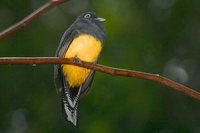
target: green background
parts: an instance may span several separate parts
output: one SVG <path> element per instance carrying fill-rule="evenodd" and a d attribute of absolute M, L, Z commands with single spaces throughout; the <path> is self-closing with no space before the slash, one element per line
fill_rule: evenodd
<path fill-rule="evenodd" d="M 99 63 L 110 66 L 160 74 L 194 89 L 200 91 L 200 30 L 200 1 L 196 0 L 120 0 L 73 0 L 54 8 L 25 28 L 0 41 L 0 57 L 18 57 L 22 56 L 33 57 L 40 57 L 53 56 L 63 33 L 73 22 L 77 16 L 86 11 L 94 11 L 99 16 L 103 17 L 107 20 L 104 24 L 107 34 L 104 49 Z M 80 105 L 80 122 L 79 131 L 85 133 L 119 133 L 123 132 L 128 133 L 200 133 L 200 102 L 186 95 L 154 82 L 139 79 L 107 75 L 103 73 L 97 72 L 90 92 L 88 96 L 81 100 Z M 57 132 L 62 133 L 73 132 L 73 126 L 66 122 L 62 119 L 61 110 L 60 98 L 55 89 L 53 81 L 53 65 L 0 65 L 0 133 L 53 133 Z M 48 1 L 46 0 L 0 0 L 0 31 L 19 21 Z"/>

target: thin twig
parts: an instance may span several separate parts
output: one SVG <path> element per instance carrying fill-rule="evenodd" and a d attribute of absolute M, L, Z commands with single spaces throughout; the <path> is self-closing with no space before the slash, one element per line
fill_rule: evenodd
<path fill-rule="evenodd" d="M 52 0 L 48 2 L 41 7 L 37 10 L 19 22 L 10 27 L 5 30 L 1 32 L 0 33 L 0 40 L 3 39 L 11 34 L 12 34 L 19 30 L 20 29 L 25 27 L 31 23 L 43 14 L 52 8 L 58 5 L 67 1 L 68 0 Z"/>
<path fill-rule="evenodd" d="M 48 57 L 3 57 L 1 58 L 0 59 L 0 65 L 3 64 L 67 64 L 74 65 L 86 68 L 95 70 L 101 72 L 113 75 L 124 76 L 128 77 L 132 77 L 149 80 L 154 81 L 169 87 L 173 89 L 177 90 L 198 100 L 200 100 L 200 93 L 185 86 L 175 82 L 171 80 L 157 74 L 146 73 L 137 71 L 122 69 L 116 68 L 100 65 L 95 65 L 92 63 L 90 63 L 82 61 L 80 62 L 79 60 L 72 58 L 66 58 Z"/>

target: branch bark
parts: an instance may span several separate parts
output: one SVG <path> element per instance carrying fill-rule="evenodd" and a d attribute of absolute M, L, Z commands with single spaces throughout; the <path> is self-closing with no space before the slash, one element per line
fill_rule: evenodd
<path fill-rule="evenodd" d="M 160 74 L 154 74 L 137 71 L 130 70 L 124 69 L 115 68 L 97 64 L 96 66 L 95 64 L 83 61 L 80 62 L 80 61 L 74 58 L 68 58 L 48 57 L 3 57 L 1 58 L 0 59 L 0 65 L 7 64 L 67 64 L 74 65 L 82 67 L 89 69 L 91 69 L 108 74 L 120 76 L 132 77 L 149 80 L 156 82 L 169 87 L 173 89 L 181 92 L 194 98 L 198 100 L 200 100 L 200 93 L 196 91 L 178 83 L 159 75 Z"/>
<path fill-rule="evenodd" d="M 52 0 L 48 2 L 41 7 L 37 10 L 19 22 L 8 28 L 1 32 L 0 33 L 0 40 L 5 38 L 10 35 L 25 27 L 31 23 L 43 14 L 50 10 L 52 8 L 58 5 L 67 1 L 69 0 Z"/>

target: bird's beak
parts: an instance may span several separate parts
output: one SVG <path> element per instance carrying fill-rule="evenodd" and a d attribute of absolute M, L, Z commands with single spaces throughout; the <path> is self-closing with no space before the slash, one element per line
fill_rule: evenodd
<path fill-rule="evenodd" d="M 95 19 L 101 22 L 104 22 L 106 19 L 99 17 L 98 17 Z"/>

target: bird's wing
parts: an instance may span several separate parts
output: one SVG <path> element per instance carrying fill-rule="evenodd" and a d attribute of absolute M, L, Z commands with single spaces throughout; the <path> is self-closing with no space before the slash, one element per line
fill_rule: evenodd
<path fill-rule="evenodd" d="M 97 72 L 93 70 L 92 69 L 88 77 L 85 82 L 82 86 L 82 88 L 80 98 L 81 98 L 85 97 L 88 93 L 91 87 L 95 73 Z M 97 60 L 95 60 L 97 61 L 93 63 L 96 64 L 97 64 L 101 55 L 101 51 L 100 53 Z M 102 48 L 103 50 L 103 45 Z"/>
<path fill-rule="evenodd" d="M 56 57 L 62 57 L 68 48 L 71 43 L 71 42 L 73 39 L 73 34 L 75 33 L 72 27 L 72 26 L 68 28 L 64 33 L 61 39 L 58 47 L 55 54 Z"/>
<path fill-rule="evenodd" d="M 94 69 L 93 71 L 92 69 L 88 77 L 85 82 L 82 86 L 80 98 L 82 98 L 86 96 L 91 87 L 95 73 Z"/>
<path fill-rule="evenodd" d="M 63 57 L 65 53 L 69 47 L 74 38 L 77 36 L 78 32 L 75 31 L 75 29 L 74 31 L 72 27 L 73 25 L 72 26 L 68 28 L 65 32 L 62 37 L 59 45 L 56 51 L 55 56 L 56 57 Z M 57 90 L 57 92 L 61 92 L 63 87 L 63 76 L 61 66 L 60 64 L 56 64 L 58 65 L 54 65 L 54 80 L 55 86 Z"/>
<path fill-rule="evenodd" d="M 67 83 L 66 78 L 63 74 L 62 70 L 60 66 L 55 66 L 55 68 L 54 70 L 57 75 L 57 78 L 55 78 L 55 82 L 57 87 L 60 87 L 56 89 L 60 92 L 61 96 L 62 112 L 64 119 L 69 121 L 73 123 L 76 127 L 77 126 L 78 120 L 78 103 L 81 91 L 81 86 L 79 87 L 73 88 L 69 88 L 68 81 Z"/>
<path fill-rule="evenodd" d="M 77 126 L 78 120 L 78 101 L 80 96 L 81 88 L 81 87 L 74 88 L 70 89 L 65 76 L 64 75 L 62 71 L 62 68 L 60 64 L 56 65 L 54 65 L 54 79 L 55 85 L 57 89 L 57 92 L 60 92 L 61 96 L 62 109 L 63 113 L 64 119 L 69 121 L 73 123 L 76 127 Z M 61 39 L 60 44 L 56 52 L 55 56 L 58 57 L 63 57 L 71 43 L 75 37 L 79 34 L 76 30 L 72 30 L 72 28 L 69 28 L 64 34 Z"/>

